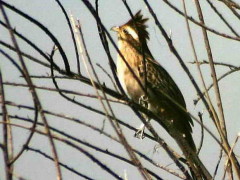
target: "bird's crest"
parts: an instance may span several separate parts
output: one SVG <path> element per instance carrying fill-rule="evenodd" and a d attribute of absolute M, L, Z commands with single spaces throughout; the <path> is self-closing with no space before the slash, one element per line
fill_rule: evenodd
<path fill-rule="evenodd" d="M 146 29 L 147 29 L 147 25 L 145 24 L 148 20 L 148 18 L 143 18 L 143 14 L 142 16 L 141 11 L 140 9 L 134 16 L 131 20 L 128 21 L 125 25 L 132 27 L 138 34 L 138 36 L 142 38 L 142 40 L 148 40 L 149 38 L 149 34 Z"/>

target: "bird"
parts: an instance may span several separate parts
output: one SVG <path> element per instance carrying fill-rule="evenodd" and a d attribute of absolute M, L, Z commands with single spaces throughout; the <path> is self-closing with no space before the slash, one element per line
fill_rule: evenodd
<path fill-rule="evenodd" d="M 131 19 L 121 26 L 115 26 L 110 29 L 117 33 L 118 41 L 117 39 L 118 52 L 116 65 L 117 67 L 117 75 L 121 85 L 126 94 L 135 102 L 143 106 L 149 110 L 159 118 L 157 120 L 177 143 L 182 151 L 187 161 L 187 163 L 190 169 L 194 174 L 194 178 L 198 180 L 212 179 L 212 177 L 199 158 L 197 154 L 197 150 L 192 135 L 192 130 L 193 122 L 189 114 L 187 113 L 185 100 L 180 90 L 168 72 L 163 67 L 160 63 L 155 60 L 150 51 L 147 44 L 150 37 L 148 32 L 146 23 L 149 19 L 143 17 L 141 10 L 139 10 Z M 144 116 L 148 121 L 153 118 L 146 115 Z M 137 135 L 141 132 L 139 136 L 143 135 L 141 131 L 137 131 Z"/>

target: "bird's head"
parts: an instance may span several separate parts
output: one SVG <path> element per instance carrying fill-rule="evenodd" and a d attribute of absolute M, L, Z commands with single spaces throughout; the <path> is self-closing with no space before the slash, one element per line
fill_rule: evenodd
<path fill-rule="evenodd" d="M 136 41 L 138 43 L 146 43 L 146 42 L 149 38 L 149 34 L 146 29 L 147 28 L 146 24 L 145 24 L 148 19 L 149 18 L 143 18 L 143 16 L 141 13 L 141 11 L 139 11 L 134 15 L 135 16 L 126 23 L 120 26 L 116 26 L 111 28 L 111 30 L 116 31 L 118 34 L 118 39 L 121 40 L 134 43 L 135 45 Z"/>

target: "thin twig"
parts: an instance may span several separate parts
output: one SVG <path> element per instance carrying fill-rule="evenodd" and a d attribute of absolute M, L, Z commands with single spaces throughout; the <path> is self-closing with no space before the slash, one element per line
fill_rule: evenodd
<path fill-rule="evenodd" d="M 200 66 L 197 55 L 192 35 L 190 28 L 190 27 L 187 17 L 188 16 L 186 7 L 185 0 L 182 0 L 183 4 L 183 6 L 185 17 L 187 29 L 190 40 L 190 42 L 192 49 L 195 60 L 197 67 L 199 75 L 201 79 L 202 85 L 206 91 L 206 86 L 202 72 Z M 203 143 L 203 139 L 204 135 L 203 126 L 201 126 L 201 139 L 199 147 L 197 151 L 197 153 L 198 155 L 200 151 Z M 212 112 L 214 110 L 212 106 L 211 100 L 209 95 L 207 92 L 207 100 L 210 105 L 211 109 Z M 200 120 L 202 123 L 203 124 L 202 120 L 202 116 L 199 112 L 198 117 L 199 115 Z"/>
<path fill-rule="evenodd" d="M 232 32 L 232 33 L 238 37 L 239 37 L 239 35 L 234 29 L 227 21 L 223 16 L 213 4 L 210 0 L 207 0 L 208 3 L 213 10 L 219 17 L 226 25 Z"/>
<path fill-rule="evenodd" d="M 108 77 L 112 83 L 114 87 L 114 88 L 118 93 L 119 91 L 117 87 L 116 84 L 110 74 L 98 63 L 95 64 L 108 76 Z"/>
<path fill-rule="evenodd" d="M 231 0 L 217 0 L 223 2 L 224 3 L 228 6 L 233 7 L 239 9 L 240 9 L 240 5 L 235 2 Z"/>
<path fill-rule="evenodd" d="M 199 146 L 197 150 L 197 154 L 199 154 L 201 150 L 203 144 L 204 136 L 204 129 L 202 125 L 201 128 L 201 137 Z M 199 112 L 198 115 L 201 122 L 203 125 L 202 115 L 203 114 Z"/>
<path fill-rule="evenodd" d="M 49 62 L 51 62 L 50 58 L 34 43 L 30 40 L 21 34 L 17 31 L 15 30 L 17 29 L 11 29 L 12 32 L 18 37 L 24 41 L 28 44 L 34 49 L 43 57 Z M 16 51 L 17 53 L 17 49 L 8 44 L 7 44 L 3 42 L 4 43 L 0 43 L 3 45 L 7 47 L 12 50 Z M 6 28 L 9 29 L 9 28 L 5 23 L 1 22 L 1 21 L 0 19 L 0 24 Z M 54 64 L 54 68 L 58 70 L 59 71 L 60 71 L 60 67 L 59 69 L 58 65 Z M 26 54 L 21 52 L 20 52 L 20 54 Z M 35 58 L 31 58 L 32 60 Z M 28 57 L 30 56 L 29 54 Z M 45 62 L 44 64 L 46 64 Z"/>
<path fill-rule="evenodd" d="M 235 66 L 231 64 L 222 62 L 213 62 L 215 66 L 216 65 L 223 66 L 227 67 L 231 69 L 240 68 L 239 66 Z M 200 61 L 199 62 L 198 61 L 199 65 L 209 64 L 209 61 L 205 60 Z M 191 64 L 195 64 L 197 62 L 188 62 Z"/>
<path fill-rule="evenodd" d="M 221 150 L 220 148 L 220 152 L 218 161 L 216 165 L 213 177 L 213 180 L 214 180 L 217 174 L 221 160 L 222 160 L 223 152 L 222 148 Z"/>
<path fill-rule="evenodd" d="M 219 32 L 214 29 L 211 28 L 200 22 L 199 22 L 192 17 L 191 16 L 187 16 L 188 20 L 189 20 L 195 24 L 207 30 L 208 31 L 220 36 L 226 38 L 234 40 L 240 41 L 240 37 L 234 37 L 224 33 Z M 184 13 L 181 11 L 168 0 L 161 0 L 176 12 L 181 15 L 184 16 Z"/>
<path fill-rule="evenodd" d="M 86 97 L 91 98 L 97 99 L 98 97 L 98 96 L 91 94 L 83 93 L 70 90 L 64 89 L 60 89 L 63 93 L 75 95 L 82 96 Z M 11 82 L 6 81 L 2 83 L 5 85 L 14 86 L 27 87 L 28 89 L 28 85 L 27 84 Z M 54 92 L 58 92 L 58 89 L 54 88 L 40 86 L 34 85 L 34 88 L 42 90 L 50 91 Z M 110 98 L 107 99 L 111 102 L 125 104 L 125 105 L 128 104 L 126 101 L 118 99 Z M 102 99 L 105 100 L 106 100 L 105 98 L 101 96 Z"/>
<path fill-rule="evenodd" d="M 234 69 L 227 72 L 220 76 L 217 80 L 218 82 L 231 74 L 235 72 L 240 71 L 240 67 L 236 68 L 234 68 Z M 194 102 L 195 106 L 199 101 L 199 100 L 202 98 L 198 96 L 198 98 L 195 98 Z M 208 92 L 213 86 L 213 83 L 209 85 L 207 89 Z M 206 91 L 202 92 L 202 95 L 205 95 L 206 93 Z"/>
<path fill-rule="evenodd" d="M 208 55 L 209 63 L 211 70 L 213 81 L 214 88 L 215 92 L 215 94 L 217 101 L 219 116 L 219 123 L 220 127 L 217 126 L 217 128 L 222 128 L 218 130 L 220 131 L 218 132 L 222 132 L 224 136 L 224 137 L 221 138 L 227 139 L 227 134 L 225 122 L 224 114 L 223 110 L 221 97 L 219 87 L 217 81 L 217 77 L 213 61 L 213 56 L 211 51 L 211 47 L 209 42 L 207 33 L 206 29 L 202 28 L 202 31 L 204 39 L 206 50 Z M 202 13 L 200 3 L 199 4 L 198 0 L 195 0 L 196 7 L 199 17 L 200 21 L 204 24 L 204 18 Z M 217 118 L 216 121 L 218 121 Z"/>
<path fill-rule="evenodd" d="M 64 7 L 59 0 L 55 0 L 60 7 L 64 15 L 66 20 L 67 20 L 68 25 L 71 35 L 74 46 L 76 58 L 77 64 L 78 74 L 81 75 L 80 62 L 79 57 L 79 53 L 77 47 L 76 41 L 74 37 L 74 34 L 72 29 L 71 24 L 66 11 Z"/>
<path fill-rule="evenodd" d="M 228 157 L 225 163 L 224 174 L 223 178 L 221 179 L 224 180 L 225 178 L 225 177 L 229 164 L 228 166 L 230 159 L 232 152 L 233 154 L 233 149 L 234 149 L 239 139 L 239 135 L 238 134 L 234 142 L 228 155 Z"/>
<path fill-rule="evenodd" d="M 0 71 L 0 100 L 2 112 L 3 123 L 3 143 L 2 148 L 3 152 L 4 166 L 5 170 L 6 180 L 12 180 L 12 178 L 13 166 L 9 164 L 10 159 L 11 155 L 11 151 L 9 148 L 9 143 L 11 143 L 9 140 L 9 129 L 10 127 L 8 123 L 9 123 L 9 118 L 6 106 L 5 95 L 4 91 L 2 75 L 1 70 Z"/>
<path fill-rule="evenodd" d="M 68 165 L 61 162 L 59 162 L 60 166 L 63 167 L 71 172 L 72 172 L 82 178 L 89 180 L 95 180 L 91 178 L 89 176 L 85 175 L 84 174 L 79 172 L 73 168 L 68 166 Z M 31 147 L 28 146 L 26 149 L 26 150 L 34 152 L 39 154 L 48 159 L 52 161 L 54 161 L 54 159 L 50 156 L 47 154 L 43 152 L 39 149 L 38 149 Z"/>

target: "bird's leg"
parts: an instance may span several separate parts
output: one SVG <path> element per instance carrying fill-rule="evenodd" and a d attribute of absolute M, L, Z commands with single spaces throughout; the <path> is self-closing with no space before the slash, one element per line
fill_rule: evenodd
<path fill-rule="evenodd" d="M 136 131 L 134 136 L 140 139 L 143 139 L 144 138 L 144 134 L 145 126 L 143 122 L 138 129 L 137 127 L 137 131 Z M 149 108 L 148 99 L 149 98 L 145 95 L 142 95 L 139 99 L 139 104 L 146 108 Z M 143 118 L 145 118 L 147 122 L 150 121 L 150 117 L 149 119 L 148 116 L 146 114 L 142 113 L 141 113 Z"/>

